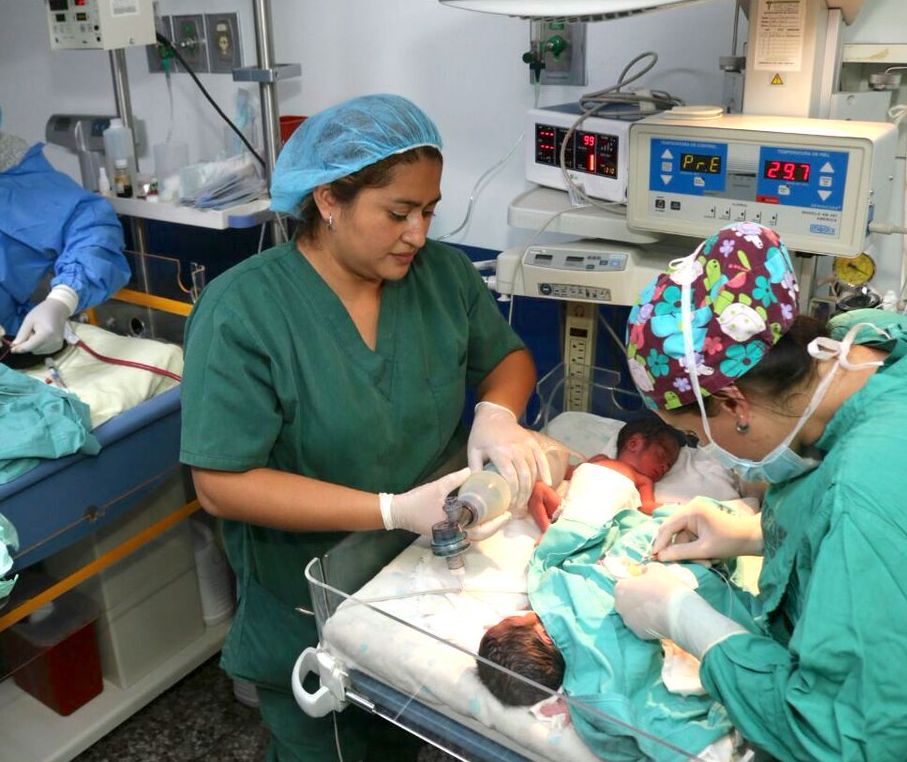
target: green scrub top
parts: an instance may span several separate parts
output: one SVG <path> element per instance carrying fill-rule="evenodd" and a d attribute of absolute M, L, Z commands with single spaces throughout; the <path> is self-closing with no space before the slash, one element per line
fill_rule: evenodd
<path fill-rule="evenodd" d="M 429 240 L 402 280 L 384 282 L 375 351 L 367 347 L 341 301 L 290 242 L 249 258 L 210 283 L 193 309 L 187 326 L 186 357 L 182 388 L 181 462 L 198 468 L 239 472 L 265 466 L 367 491 L 402 492 L 423 481 L 465 444 L 466 432 L 461 421 L 467 386 L 475 386 L 508 354 L 524 346 L 501 315 L 490 292 L 467 257 L 452 247 Z M 346 533 L 292 533 L 229 520 L 224 525 L 225 546 L 239 583 L 240 603 L 222 654 L 222 665 L 233 675 L 287 690 L 292 664 L 302 649 L 317 642 L 314 620 L 294 610 L 313 608 L 303 570 L 308 562 L 337 543 Z"/>
<path fill-rule="evenodd" d="M 726 706 L 730 717 L 743 736 L 779 760 L 903 762 L 907 757 L 907 502 L 907 324 L 888 320 L 885 326 L 895 339 L 879 346 L 891 351 L 884 365 L 837 410 L 816 445 L 826 454 L 820 466 L 806 475 L 768 489 L 763 505 L 764 565 L 759 581 L 763 623 L 772 637 L 747 634 L 734 635 L 707 651 L 700 674 L 707 689 Z M 876 311 L 863 311 L 860 316 L 849 313 L 834 321 L 832 335 L 838 339 L 857 320 L 885 318 Z M 877 335 L 862 331 L 857 340 L 878 339 Z"/>

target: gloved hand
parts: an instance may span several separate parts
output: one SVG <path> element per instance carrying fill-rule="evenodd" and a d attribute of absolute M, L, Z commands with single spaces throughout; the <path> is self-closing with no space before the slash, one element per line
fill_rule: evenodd
<path fill-rule="evenodd" d="M 511 510 L 523 509 L 536 481 L 541 480 L 550 486 L 551 476 L 548 462 L 542 447 L 532 432 L 518 425 L 514 412 L 493 402 L 482 401 L 476 405 L 474 419 L 467 446 L 467 456 L 469 467 L 474 471 L 482 470 L 485 460 L 490 460 L 509 484 L 512 496 Z"/>
<path fill-rule="evenodd" d="M 695 498 L 664 521 L 658 531 L 651 552 L 661 561 L 673 561 L 687 559 L 725 559 L 743 555 L 760 555 L 763 549 L 763 541 L 759 514 L 748 516 L 736 516 L 724 512 L 707 499 Z"/>
<path fill-rule="evenodd" d="M 34 307 L 26 316 L 12 346 L 12 353 L 31 352 L 37 354 L 50 354 L 62 348 L 64 327 L 74 308 L 69 295 L 58 290 L 62 288 L 74 296 L 76 292 L 66 286 L 53 288 L 46 299 Z"/>
<path fill-rule="evenodd" d="M 719 613 L 666 566 L 656 563 L 646 564 L 644 573 L 639 576 L 618 580 L 615 587 L 614 606 L 628 627 L 641 639 L 669 639 L 700 660 L 712 646 L 735 634 L 748 632 L 741 625 Z"/>
<path fill-rule="evenodd" d="M 464 483 L 471 473 L 470 468 L 464 468 L 431 482 L 419 486 L 403 494 L 379 493 L 379 503 L 385 529 L 405 529 L 422 535 L 431 536 L 432 525 L 447 518 L 442 508 L 446 497 Z"/>

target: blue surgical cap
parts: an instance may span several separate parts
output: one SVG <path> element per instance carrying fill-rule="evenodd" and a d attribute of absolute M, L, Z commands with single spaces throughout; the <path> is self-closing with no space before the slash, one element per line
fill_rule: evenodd
<path fill-rule="evenodd" d="M 311 116 L 296 129 L 281 151 L 274 169 L 271 187 L 271 210 L 297 215 L 301 203 L 317 186 L 335 181 L 391 156 L 422 146 L 442 147 L 442 141 L 436 126 L 422 110 L 406 98 L 390 94 L 376 94 L 354 98 Z"/>

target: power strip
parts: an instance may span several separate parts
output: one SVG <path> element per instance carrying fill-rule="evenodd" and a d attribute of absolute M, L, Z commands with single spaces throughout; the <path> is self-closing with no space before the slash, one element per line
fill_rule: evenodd
<path fill-rule="evenodd" d="M 592 378 L 592 370 L 595 358 L 597 305 L 591 303 L 570 301 L 566 305 L 565 335 L 564 344 L 565 386 L 564 411 L 582 411 L 587 412 L 591 410 Z"/>

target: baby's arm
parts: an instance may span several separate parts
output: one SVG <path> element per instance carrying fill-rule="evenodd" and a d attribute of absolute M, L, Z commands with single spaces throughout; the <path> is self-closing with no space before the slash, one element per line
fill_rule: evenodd
<path fill-rule="evenodd" d="M 659 507 L 662 503 L 655 501 L 654 484 L 651 478 L 637 473 L 638 480 L 635 483 L 640 496 L 641 503 L 640 510 L 647 515 L 651 515 L 655 509 Z"/>
<path fill-rule="evenodd" d="M 528 501 L 528 511 L 540 529 L 544 533 L 551 524 L 551 519 L 560 504 L 562 499 L 554 489 L 539 480 L 534 486 Z"/>

